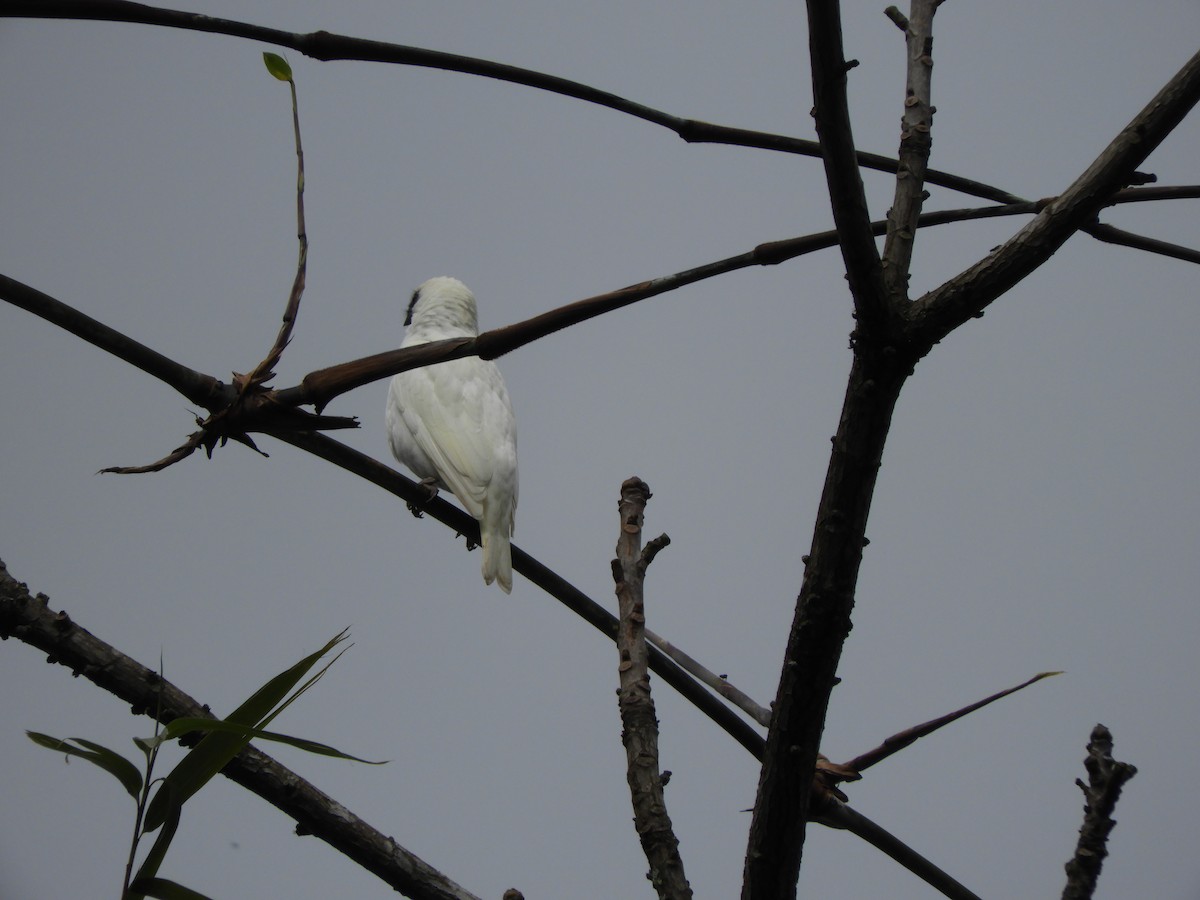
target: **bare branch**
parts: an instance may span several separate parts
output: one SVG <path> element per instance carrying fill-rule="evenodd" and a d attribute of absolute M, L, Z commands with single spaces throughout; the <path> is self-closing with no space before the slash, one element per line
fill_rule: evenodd
<path fill-rule="evenodd" d="M 770 722 L 770 710 L 762 706 L 729 682 L 726 676 L 715 674 L 682 650 L 647 627 L 644 634 L 647 640 L 686 671 L 747 714 L 765 728 Z"/>
<path fill-rule="evenodd" d="M 885 16 L 890 20 L 903 32 L 908 31 L 909 19 L 895 6 L 890 6 L 884 9 Z"/>
<path fill-rule="evenodd" d="M 883 253 L 884 280 L 893 305 L 908 301 L 908 280 L 918 221 L 925 196 L 924 182 L 932 143 L 931 131 L 934 108 L 931 101 L 932 49 L 932 27 L 936 4 L 935 0 L 912 0 L 910 15 L 905 24 L 907 60 L 907 77 L 896 183 L 893 204 L 888 216 L 889 225 Z"/>
<path fill-rule="evenodd" d="M 1001 691 L 953 712 L 905 730 L 888 738 L 878 747 L 842 764 L 847 769 L 860 773 L 920 739 L 964 716 L 996 701 L 1019 691 L 1045 678 L 1055 676 L 1062 672 L 1042 672 L 1019 685 Z"/>
<path fill-rule="evenodd" d="M 316 433 L 289 433 L 276 435 L 278 439 L 311 453 L 361 477 L 408 502 L 418 505 L 425 514 L 441 522 L 468 539 L 478 543 L 478 523 L 460 508 L 439 497 L 430 500 L 428 491 L 396 470 L 325 435 Z M 764 743 L 762 736 L 749 724 L 658 650 L 651 647 L 649 655 L 649 668 L 757 758 L 762 759 Z M 609 611 L 526 552 L 514 544 L 512 548 L 513 568 L 606 636 L 610 640 L 616 640 L 619 622 Z"/>
<path fill-rule="evenodd" d="M 1200 251 L 1140 235 L 1102 223 L 1095 223 L 1082 230 L 1097 240 L 1148 252 L 1193 263 L 1200 263 Z"/>
<path fill-rule="evenodd" d="M 839 4 L 834 0 L 808 0 L 809 45 L 814 102 L 813 115 L 820 142 L 834 219 L 856 315 L 858 341 L 871 341 L 887 332 L 892 313 L 887 302 L 880 257 L 871 230 L 867 204 L 851 127 L 847 95 L 847 72 L 857 64 L 844 58 Z"/>
<path fill-rule="evenodd" d="M 1136 178 L 1136 168 L 1200 98 L 1200 57 L 1198 53 L 1064 195 L 1051 202 L 1016 238 L 975 267 L 913 305 L 908 344 L 891 345 L 855 354 L 794 618 L 777 693 L 751 829 L 743 888 L 744 899 L 794 897 L 817 753 L 841 649 L 848 632 L 873 490 L 896 400 L 913 365 L 939 339 L 1046 260 L 1069 235 L 1089 222 L 1120 188 Z M 824 20 L 836 16 L 835 4 L 813 3 L 826 35 L 835 28 Z"/>
<path fill-rule="evenodd" d="M 168 455 L 153 463 L 140 466 L 120 466 L 108 467 L 100 469 L 97 474 L 145 474 L 164 470 L 188 457 L 204 443 L 205 435 L 204 430 L 191 433 L 185 443 L 175 449 Z"/>
<path fill-rule="evenodd" d="M 671 820 L 666 808 L 658 751 L 658 725 L 649 683 L 647 646 L 644 637 L 644 577 L 650 558 L 643 552 L 641 538 L 645 506 L 651 495 L 647 484 L 636 477 L 622 483 L 619 507 L 621 525 L 612 567 L 620 615 L 620 623 L 616 642 L 620 660 L 618 700 L 623 728 L 621 738 L 627 754 L 627 780 L 631 791 L 635 826 L 650 867 L 649 878 L 661 900 L 690 900 L 692 892 L 686 878 Z"/>
<path fill-rule="evenodd" d="M 678 117 L 589 86 L 529 70 L 458 55 L 319 32 L 302 35 L 225 19 L 152 7 L 123 0 L 5 0 L 0 3 L 0 17 L 67 18 L 152 24 L 236 36 L 286 47 L 321 60 L 354 59 L 439 68 L 521 84 L 589 102 L 669 128 L 688 143 L 714 143 L 820 157 L 822 152 L 819 142 Z M 995 186 L 935 169 L 927 169 L 924 182 L 1002 204 L 1029 202 L 1024 198 Z M 1124 241 L 1111 231 L 1097 238 L 1195 262 L 1200 261 L 1200 254 L 1132 235 Z M 856 159 L 861 167 L 896 174 L 899 161 L 883 155 L 856 150 Z M 322 46 L 324 56 L 310 51 L 310 46 Z M 1082 230 L 1093 235 L 1092 225 Z"/>
<path fill-rule="evenodd" d="M 9 277 L 0 274 L 0 297 L 12 304 L 28 311 L 101 348 L 171 386 L 191 402 L 210 410 L 221 408 L 233 398 L 232 389 L 215 378 L 193 370 L 172 360 L 56 299 Z"/>
<path fill-rule="evenodd" d="M 928 349 L 956 327 L 975 315 L 1046 261 L 1073 233 L 1092 224 L 1096 215 L 1119 190 L 1135 179 L 1137 168 L 1200 100 L 1200 53 L 1195 54 L 1065 192 L 1049 203 L 1038 216 L 987 257 L 915 302 L 911 310 L 911 337 Z"/>
<path fill-rule="evenodd" d="M 667 128 L 689 143 L 714 143 L 783 152 L 819 158 L 822 152 L 817 141 L 720 125 L 679 117 L 577 82 L 526 69 L 460 55 L 350 37 L 323 31 L 301 34 L 229 20 L 117 0 L 5 0 L 0 5 L 0 17 L 61 18 L 142 23 L 233 36 L 285 47 L 319 60 L 360 60 L 427 67 L 482 76 L 543 90 L 602 106 Z M 1023 199 L 999 188 L 953 174 L 929 170 L 927 181 L 959 192 L 1000 203 L 1018 202 Z M 859 163 L 864 167 L 894 174 L 897 169 L 897 160 L 879 154 L 859 153 Z"/>
<path fill-rule="evenodd" d="M 888 831 L 835 797 L 822 797 L 820 804 L 814 804 L 814 820 L 818 820 L 830 827 L 845 829 L 871 844 L 912 873 L 952 900 L 981 900 L 978 896 Z"/>
<path fill-rule="evenodd" d="M 283 765 L 250 746 L 221 771 L 225 776 L 264 799 L 297 821 L 297 833 L 315 835 L 408 897 L 424 900 L 478 900 L 472 894 L 374 828 Z M 208 709 L 154 672 L 75 624 L 66 613 L 49 609 L 45 595 L 31 596 L 25 585 L 15 580 L 0 560 L 0 638 L 12 636 L 49 654 L 48 661 L 62 665 L 132 705 L 134 713 L 153 717 L 157 709 L 165 723 L 180 717 L 212 717 Z"/>
<path fill-rule="evenodd" d="M 1112 756 L 1113 743 L 1111 732 L 1099 723 L 1092 731 L 1088 745 L 1085 766 L 1089 776 L 1089 785 L 1077 779 L 1076 783 L 1085 794 L 1084 819 L 1074 856 L 1065 866 L 1069 878 L 1062 894 L 1063 900 L 1090 900 L 1094 893 L 1103 862 L 1107 855 L 1107 839 L 1117 822 L 1111 817 L 1125 783 L 1137 774 L 1137 769 L 1133 765 L 1115 760 Z"/>

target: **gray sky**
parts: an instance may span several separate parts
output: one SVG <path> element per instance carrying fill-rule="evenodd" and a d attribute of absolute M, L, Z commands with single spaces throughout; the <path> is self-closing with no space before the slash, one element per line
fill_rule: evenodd
<path fill-rule="evenodd" d="M 917 744 L 852 786 L 851 802 L 986 897 L 1057 896 L 1080 819 L 1083 744 L 1096 721 L 1114 730 L 1117 757 L 1139 766 L 1120 806 L 1100 896 L 1198 897 L 1191 758 L 1199 742 L 1197 634 L 1200 317 L 1196 267 L 1080 238 L 922 362 L 901 399 L 876 496 L 854 622 L 827 726 L 825 753 L 846 760 L 897 731 L 1051 668 L 1068 672 Z M 162 384 L 22 311 L 0 303 L 0 554 L 13 573 L 100 637 L 153 666 L 219 712 L 348 625 L 356 646 L 278 727 L 392 764 L 377 769 L 279 751 L 279 758 L 465 887 L 490 898 L 515 885 L 532 898 L 650 896 L 624 780 L 613 647 L 518 576 L 511 598 L 484 586 L 461 541 L 355 477 L 264 437 L 269 461 L 235 445 L 148 477 L 95 476 L 100 467 L 156 460 L 194 428 L 187 402 Z M 572 300 L 830 226 L 820 162 L 740 148 L 687 145 L 662 128 L 564 98 L 465 75 L 360 63 L 319 63 L 289 53 L 298 83 L 308 176 L 309 277 L 298 327 L 275 384 L 292 385 L 307 371 L 399 345 L 405 299 L 425 277 L 453 273 L 476 291 L 483 327 L 504 325 Z M 522 483 L 515 542 L 609 607 L 619 483 L 635 473 L 652 486 L 647 533 L 671 535 L 646 585 L 649 624 L 764 703 L 772 698 L 849 364 L 850 300 L 833 250 L 776 267 L 727 275 L 563 332 L 500 360 L 519 418 Z M 186 364 L 223 378 L 254 366 L 272 342 L 295 268 L 294 163 L 287 88 L 267 76 L 253 42 L 132 24 L 0 21 L 0 268 Z M 682 4 L 194 2 L 188 9 L 296 31 L 323 29 L 489 58 L 576 79 L 686 117 L 812 137 L 805 29 L 800 4 Z M 1060 192 L 1196 49 L 1200 12 L 1194 1 L 1021 3 L 945 4 L 935 24 L 934 165 L 1035 198 Z M 106 776 L 29 744 L 23 729 L 82 736 L 124 749 L 151 727 L 110 696 L 12 640 L 1 646 L 0 897 L 116 896 L 133 805 Z M 190 803 L 163 874 L 215 896 L 388 897 L 390 890 L 252 796 L 221 780 Z M 668 800 L 696 897 L 736 897 L 759 767 L 746 752 L 655 679 Z M 854 122 L 860 149 L 894 153 L 903 92 L 901 35 L 873 4 L 846 4 Z M 926 898 L 932 892 L 853 836 L 811 828 L 801 886 L 809 896 Z M 1022 224 L 1013 218 L 921 232 L 912 285 L 921 292 L 962 269 Z M 1105 221 L 1200 247 L 1195 201 L 1108 211 Z M 346 442 L 386 460 L 381 382 L 340 397 L 327 411 L 363 420 Z M 1146 164 L 1166 184 L 1196 183 L 1200 129 L 1193 115 Z M 888 208 L 891 180 L 871 173 L 866 186 L 876 217 Z M 973 200 L 933 187 L 929 209 L 973 206 Z"/>

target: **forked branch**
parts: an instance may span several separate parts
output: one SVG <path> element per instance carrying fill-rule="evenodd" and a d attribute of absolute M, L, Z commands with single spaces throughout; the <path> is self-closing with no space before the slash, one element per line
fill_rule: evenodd
<path fill-rule="evenodd" d="M 658 724 L 650 688 L 647 645 L 645 640 L 644 577 L 654 553 L 669 542 L 665 535 L 643 548 L 641 539 L 645 506 L 652 494 L 643 480 L 631 477 L 622 484 L 619 504 L 620 528 L 612 569 L 618 602 L 620 625 L 617 636 L 619 688 L 618 701 L 623 728 L 621 735 L 627 758 L 627 778 L 632 798 L 635 828 L 650 866 L 649 878 L 661 900 L 688 900 L 692 897 L 672 823 L 665 804 L 664 779 L 659 767 Z"/>

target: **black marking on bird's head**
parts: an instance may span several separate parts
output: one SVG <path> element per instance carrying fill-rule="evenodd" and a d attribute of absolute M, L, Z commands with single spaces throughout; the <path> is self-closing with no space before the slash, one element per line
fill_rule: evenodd
<path fill-rule="evenodd" d="M 447 276 L 439 276 L 428 280 L 418 287 L 411 300 L 405 322 L 409 337 L 416 333 L 423 334 L 428 340 L 462 336 L 474 336 L 478 334 L 478 322 L 475 298 L 469 289 L 458 279 Z"/>
<path fill-rule="evenodd" d="M 414 290 L 407 308 L 405 320 L 403 324 L 407 327 L 412 324 L 413 310 L 419 298 L 420 291 L 419 290 Z"/>

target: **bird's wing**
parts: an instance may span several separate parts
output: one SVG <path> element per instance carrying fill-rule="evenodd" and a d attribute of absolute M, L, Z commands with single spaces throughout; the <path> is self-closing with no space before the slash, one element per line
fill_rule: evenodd
<path fill-rule="evenodd" d="M 416 443 L 434 465 L 440 478 L 474 518 L 483 516 L 484 501 L 498 468 L 507 468 L 510 457 L 515 472 L 515 427 L 509 398 L 499 371 L 493 363 L 475 357 L 445 362 L 405 373 L 400 389 L 401 415 Z"/>

